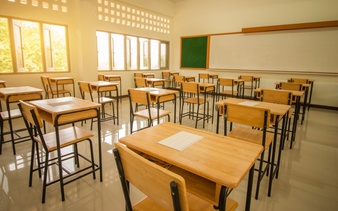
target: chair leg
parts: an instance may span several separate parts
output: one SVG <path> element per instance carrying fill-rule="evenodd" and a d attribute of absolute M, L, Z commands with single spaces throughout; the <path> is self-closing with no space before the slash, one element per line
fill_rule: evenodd
<path fill-rule="evenodd" d="M 46 188 L 47 186 L 47 173 L 48 169 L 49 157 L 49 152 L 46 152 L 45 158 L 44 169 L 43 187 L 42 194 L 42 203 L 45 203 Z M 60 177 L 61 179 L 61 174 Z"/>
<path fill-rule="evenodd" d="M 261 154 L 259 165 L 258 175 L 257 180 L 256 192 L 255 197 L 256 201 L 258 199 L 260 186 L 261 180 L 264 176 L 264 172 L 262 175 L 263 162 L 264 156 L 264 150 Z"/>
<path fill-rule="evenodd" d="M 4 140 L 3 127 L 3 123 L 4 123 L 2 118 L 0 116 L 0 132 L 1 130 L 0 139 L 0 156 L 2 153 L 2 147 Z"/>
<path fill-rule="evenodd" d="M 34 165 L 35 151 L 35 147 L 36 143 L 33 139 L 32 141 L 31 154 L 30 168 L 29 183 L 29 187 L 33 186 L 32 185 L 33 170 Z M 40 168 L 40 166 L 37 167 Z M 40 170 L 39 172 L 41 172 Z"/>
<path fill-rule="evenodd" d="M 89 139 L 88 140 L 90 147 L 91 161 L 92 161 L 91 163 L 92 165 L 93 179 L 96 179 L 95 170 L 95 164 L 94 159 L 93 146 L 92 141 L 93 140 Z"/>

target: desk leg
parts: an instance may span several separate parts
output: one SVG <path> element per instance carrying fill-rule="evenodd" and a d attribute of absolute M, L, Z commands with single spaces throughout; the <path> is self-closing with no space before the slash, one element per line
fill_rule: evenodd
<path fill-rule="evenodd" d="M 219 132 L 219 111 L 220 109 L 217 105 L 216 109 L 217 111 L 216 124 L 216 134 L 220 133 Z"/>
<path fill-rule="evenodd" d="M 309 111 L 311 103 L 312 95 L 313 88 L 314 82 L 311 82 L 310 92 L 308 104 L 308 111 Z"/>
<path fill-rule="evenodd" d="M 276 116 L 275 124 L 274 137 L 272 153 L 270 167 L 269 183 L 268 188 L 268 194 L 269 198 L 271 196 L 272 184 L 274 178 L 274 174 L 276 168 L 276 171 L 278 168 L 278 162 L 275 169 L 275 156 L 277 144 L 278 127 L 279 123 L 278 118 L 279 120 L 279 115 Z"/>
<path fill-rule="evenodd" d="M 176 123 L 176 110 L 177 102 L 176 104 L 177 100 L 176 97 L 177 97 L 175 93 L 174 95 L 174 123 Z"/>
<path fill-rule="evenodd" d="M 247 191 L 246 202 L 245 210 L 248 211 L 250 210 L 251 200 L 252 189 L 254 174 L 254 168 L 255 170 L 254 164 L 250 169 L 248 179 Z"/>
<path fill-rule="evenodd" d="M 303 110 L 301 123 L 302 125 L 305 118 L 306 109 L 307 105 L 307 101 L 308 93 L 309 89 L 307 88 L 306 87 L 305 94 L 303 105 Z"/>
<path fill-rule="evenodd" d="M 103 180 L 102 169 L 102 154 L 101 137 L 101 123 L 100 114 L 100 110 L 98 107 L 97 112 L 97 119 L 98 135 L 98 143 L 99 159 L 99 166 L 100 178 L 100 182 L 104 181 Z"/>
<path fill-rule="evenodd" d="M 219 199 L 219 203 L 217 208 L 215 209 L 218 209 L 220 211 L 225 211 L 226 207 L 226 203 L 227 197 L 228 188 L 224 186 L 222 186 L 220 192 Z"/>
<path fill-rule="evenodd" d="M 295 141 L 297 127 L 298 117 L 299 119 L 300 107 L 300 97 L 297 97 L 295 109 L 294 120 L 293 119 L 292 135 L 290 145 L 290 149 L 292 149 L 293 142 Z"/>

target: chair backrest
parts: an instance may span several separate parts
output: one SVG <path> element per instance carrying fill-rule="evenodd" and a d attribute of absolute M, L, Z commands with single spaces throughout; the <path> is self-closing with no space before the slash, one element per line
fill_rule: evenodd
<path fill-rule="evenodd" d="M 6 84 L 4 83 L 0 83 L 0 88 L 5 88 L 6 86 Z"/>
<path fill-rule="evenodd" d="M 93 100 L 93 99 L 91 87 L 89 82 L 81 81 L 78 82 L 78 83 L 80 91 L 80 92 L 82 99 L 86 99 L 86 94 L 90 94 L 89 95 L 91 99 L 92 102 Z"/>
<path fill-rule="evenodd" d="M 277 104 L 291 105 L 292 101 L 292 92 L 290 92 L 286 90 L 267 89 L 262 89 L 261 92 L 261 96 L 262 96 L 261 100 L 264 102 L 279 103 Z"/>
<path fill-rule="evenodd" d="M 126 202 L 127 210 L 132 210 L 132 207 L 129 195 L 129 189 L 127 183 L 130 183 L 166 210 L 177 210 L 188 211 L 189 207 L 187 197 L 186 187 L 184 178 L 150 161 L 119 143 L 115 143 L 114 156 L 120 176 L 123 191 Z"/>
<path fill-rule="evenodd" d="M 242 105 L 238 104 L 227 104 L 225 107 L 226 113 L 226 117 L 227 121 L 244 125 L 261 128 L 269 128 L 270 124 L 270 117 L 271 113 L 269 109 L 262 108 L 253 106 Z"/>
<path fill-rule="evenodd" d="M 51 89 L 49 81 L 48 76 L 41 76 L 41 79 L 43 87 L 45 92 L 48 93 L 50 90 L 51 92 Z"/>
<path fill-rule="evenodd" d="M 199 82 L 200 82 L 202 78 L 204 83 L 204 79 L 205 80 L 209 81 L 209 74 L 207 73 L 199 73 Z"/>
<path fill-rule="evenodd" d="M 186 82 L 185 81 L 185 76 L 179 75 L 175 75 L 174 77 L 174 81 L 178 83 Z"/>
<path fill-rule="evenodd" d="M 105 81 L 105 79 L 103 74 L 98 74 L 98 80 L 101 81 Z"/>
<path fill-rule="evenodd" d="M 136 77 L 134 78 L 135 82 L 135 87 L 139 88 L 142 87 L 146 87 L 148 86 L 147 81 L 147 79 L 145 78 L 140 77 Z"/>
<path fill-rule="evenodd" d="M 134 73 L 134 77 L 139 77 L 143 78 L 144 77 L 143 73 Z"/>
<path fill-rule="evenodd" d="M 243 79 L 245 82 L 249 82 L 253 83 L 254 79 L 254 77 L 253 76 L 241 75 L 240 74 L 239 79 Z"/>
<path fill-rule="evenodd" d="M 162 74 L 162 79 L 170 79 L 170 72 L 166 71 L 163 71 Z"/>
<path fill-rule="evenodd" d="M 281 88 L 279 89 L 285 90 L 300 91 L 302 90 L 302 84 L 296 83 L 285 82 L 281 82 L 279 87 Z"/>
<path fill-rule="evenodd" d="M 181 91 L 184 93 L 191 93 L 199 95 L 200 93 L 200 86 L 198 82 L 183 82 L 181 87 Z"/>
<path fill-rule="evenodd" d="M 43 134 L 42 131 L 43 123 L 41 119 L 38 111 L 36 107 L 35 106 L 21 100 L 20 99 L 18 106 L 20 110 L 25 123 L 27 129 L 32 140 L 34 140 L 35 134 L 35 129 L 39 137 L 39 139 L 35 139 L 41 141 L 42 146 L 43 144 L 44 149 L 47 149 L 47 146 L 44 140 Z"/>
<path fill-rule="evenodd" d="M 128 93 L 129 97 L 131 103 L 136 103 L 146 105 L 150 105 L 151 100 L 150 97 L 150 92 L 148 91 L 132 89 L 128 89 Z"/>
<path fill-rule="evenodd" d="M 219 78 L 218 81 L 218 85 L 221 86 L 226 86 L 233 87 L 235 83 L 234 84 L 234 79 L 223 78 Z"/>
<path fill-rule="evenodd" d="M 308 79 L 300 78 L 291 78 L 291 80 L 289 80 L 293 83 L 306 84 L 310 83 L 309 82 L 309 80 Z"/>

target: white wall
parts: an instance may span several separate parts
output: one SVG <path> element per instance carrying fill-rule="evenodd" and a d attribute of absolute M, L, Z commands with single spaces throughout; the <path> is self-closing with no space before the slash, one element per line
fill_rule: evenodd
<path fill-rule="evenodd" d="M 68 26 L 69 44 L 71 71 L 66 73 L 58 73 L 10 74 L 0 74 L 0 80 L 5 80 L 7 86 L 16 86 L 27 85 L 42 88 L 40 77 L 41 75 L 56 76 L 68 76 L 75 77 L 76 82 L 83 80 L 89 81 L 93 81 L 97 80 L 97 65 L 96 30 L 101 30 L 140 36 L 163 40 L 170 41 L 171 35 L 144 30 L 110 23 L 97 20 L 97 0 L 68 0 L 68 13 L 61 13 L 16 3 L 12 3 L 5 0 L 0 0 L 0 15 L 5 16 L 37 21 L 43 21 L 58 24 L 64 24 Z M 125 4 L 132 4 L 138 7 L 147 9 L 166 16 L 172 19 L 174 5 L 171 1 L 167 0 L 159 2 L 158 0 L 126 0 L 118 2 Z M 134 87 L 133 76 L 134 71 L 115 71 L 108 74 L 120 74 L 122 78 L 123 92 L 126 96 L 128 87 Z M 76 94 L 79 98 L 78 87 L 76 84 Z M 159 70 L 156 74 L 157 77 L 161 77 Z"/>
<path fill-rule="evenodd" d="M 334 0 L 257 0 L 244 0 L 240 1 L 230 0 L 185 0 L 174 2 L 167 0 L 125 0 L 120 2 L 135 5 L 173 18 L 172 25 L 172 33 L 168 35 L 146 31 L 139 29 L 133 29 L 119 25 L 98 21 L 96 11 L 96 0 L 74 0 L 68 1 L 70 5 L 67 14 L 60 14 L 55 12 L 40 10 L 15 3 L 11 3 L 6 0 L 0 0 L 0 15 L 36 20 L 43 20 L 48 22 L 68 25 L 69 35 L 70 54 L 71 72 L 62 74 L 62 76 L 74 76 L 76 81 L 85 80 L 97 80 L 96 36 L 95 30 L 104 30 L 133 35 L 139 35 L 157 39 L 167 40 L 171 42 L 170 71 L 179 71 L 183 74 L 197 76 L 199 71 L 185 70 L 180 70 L 180 36 L 234 32 L 239 31 L 244 27 L 248 27 L 322 21 L 338 20 L 338 1 Z M 261 87 L 273 87 L 274 82 L 284 80 L 290 77 L 304 77 L 316 80 L 312 103 L 321 105 L 338 107 L 338 77 L 321 75 L 303 75 L 275 74 L 263 72 L 249 73 L 262 77 Z M 0 79 L 7 81 L 8 86 L 28 85 L 38 87 L 42 87 L 40 79 L 41 75 L 57 76 L 61 74 L 49 73 L 47 74 L 10 74 L 0 75 Z M 127 71 L 116 71 L 110 73 L 122 75 L 123 94 L 126 94 L 127 87 L 133 87 L 133 72 Z M 222 77 L 236 77 L 240 74 L 248 74 L 248 72 L 241 72 L 229 70 L 219 70 L 210 72 L 217 73 Z M 156 72 L 156 76 L 160 78 L 160 72 Z"/>
<path fill-rule="evenodd" d="M 171 53 L 172 57 L 172 63 L 171 70 L 176 71 L 180 70 L 180 36 L 184 36 L 213 34 L 233 32 L 240 32 L 242 28 L 251 27 L 288 24 L 327 21 L 338 20 L 338 1 L 334 0 L 278 0 L 274 1 L 268 0 L 257 0 L 253 1 L 249 0 L 236 1 L 232 0 L 186 0 L 175 3 L 174 30 L 174 40 Z M 309 78 L 315 81 L 312 100 L 313 104 L 320 105 L 338 107 L 338 75 L 301 74 L 297 73 L 294 74 L 244 71 L 224 69 L 225 70 L 214 70 L 204 71 L 219 75 L 221 77 L 226 77 L 235 78 L 242 74 L 249 74 L 261 77 L 261 87 L 273 88 L 276 81 L 285 81 L 291 77 Z M 181 70 L 182 74 L 192 76 L 197 76 L 200 71 L 192 70 Z M 338 72 L 338 66 L 337 68 L 334 72 Z"/>

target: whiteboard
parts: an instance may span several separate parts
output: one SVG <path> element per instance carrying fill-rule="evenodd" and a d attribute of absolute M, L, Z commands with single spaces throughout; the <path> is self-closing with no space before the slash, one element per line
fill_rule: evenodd
<path fill-rule="evenodd" d="M 268 70 L 273 71 L 294 71 L 317 72 L 329 72 L 338 73 L 338 27 L 325 28 L 305 29 L 266 32 L 214 35 L 210 36 L 210 53 L 209 68 L 224 69 Z"/>

